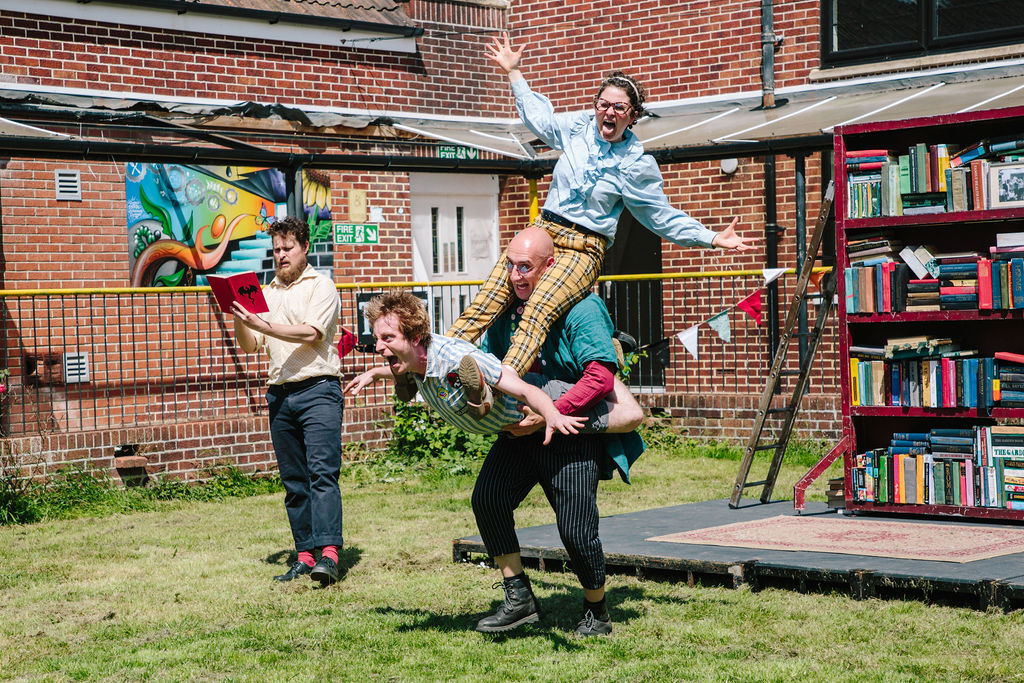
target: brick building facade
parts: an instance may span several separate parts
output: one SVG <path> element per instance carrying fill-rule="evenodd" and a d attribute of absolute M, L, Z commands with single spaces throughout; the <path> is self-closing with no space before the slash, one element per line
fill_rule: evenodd
<path fill-rule="evenodd" d="M 109 111 L 138 110 L 251 102 L 310 110 L 333 108 L 366 113 L 375 123 L 363 129 L 339 126 L 326 131 L 251 115 L 226 114 L 200 125 L 238 130 L 251 126 L 278 134 L 270 144 L 283 151 L 312 133 L 380 142 L 389 116 L 402 113 L 438 119 L 515 117 L 506 80 L 482 55 L 483 42 L 503 29 L 529 47 L 523 70 L 535 90 L 549 96 L 557 109 L 585 109 L 605 72 L 618 67 L 642 79 L 654 103 L 679 102 L 761 89 L 761 2 L 750 0 L 674 2 L 427 0 L 326 3 L 332 12 L 358 14 L 370 36 L 337 46 L 266 37 L 266 16 L 241 16 L 236 33 L 247 33 L 246 22 L 264 27 L 248 36 L 220 33 L 213 19 L 186 30 L 156 26 L 168 17 L 140 20 L 119 2 L 89 15 L 94 5 L 51 1 L 47 15 L 6 9 L 0 16 L 0 116 L 32 119 L 42 128 L 58 114 L 55 100 L 94 97 L 109 104 Z M 10 154 L 0 173 L 4 290 L 127 286 L 124 161 L 64 158 L 58 149 L 51 154 Z M 121 445 L 146 459 L 121 463 L 191 476 L 206 463 L 225 458 L 262 470 L 274 466 L 257 382 L 264 361 L 255 358 L 238 365 L 248 399 L 229 415 L 145 420 L 145 424 L 69 430 L 70 420 L 27 428 L 7 439 L 7 448 L 45 466 L 89 462 L 110 470 Z M 409 171 L 329 169 L 333 219 L 345 221 L 353 195 L 375 209 L 381 231 L 376 245 L 335 245 L 333 274 L 338 284 L 413 280 Z M 765 187 L 762 157 L 740 157 L 736 173 L 724 175 L 717 158 L 662 165 L 669 199 L 709 226 L 720 230 L 736 214 L 745 233 L 764 232 Z M 708 368 L 682 362 L 685 352 L 675 343 L 663 390 L 642 395 L 647 406 L 667 412 L 699 438 L 743 439 L 761 386 L 741 380 L 725 391 L 684 390 L 685 377 L 708 372 Z M 820 2 L 797 0 L 774 8 L 774 31 L 784 39 L 775 55 L 775 87 L 797 87 L 831 78 L 822 67 L 822 18 Z M 806 400 L 800 436 L 829 439 L 839 431 L 839 400 L 834 378 L 834 347 L 825 345 L 816 390 Z M 761 268 L 764 251 L 742 256 L 718 254 L 662 243 L 661 271 L 675 272 Z M 500 176 L 497 224 L 502 245 L 525 221 L 529 210 L 528 180 L 511 172 Z M 791 227 L 797 219 L 794 160 L 778 156 L 778 224 Z M 384 435 L 375 407 L 354 405 L 346 409 L 346 435 L 354 440 L 374 441 Z M 714 297 L 664 311 L 666 336 L 716 307 Z M 822 159 L 814 153 L 806 159 L 807 220 L 812 223 L 822 189 Z M 37 340 L 28 343 L 8 299 L 7 358 L 39 352 Z M 81 201 L 54 201 L 54 173 L 64 168 L 80 172 Z M 795 265 L 796 237 L 789 228 L 780 234 L 779 265 Z M 394 26 L 407 32 L 403 49 L 380 48 L 397 35 Z M 33 108 L 25 92 L 43 97 L 55 109 Z M 247 2 L 223 0 L 220 12 L 245 9 Z M 742 370 L 745 360 L 735 356 L 727 372 Z M 27 370 L 11 366 L 13 385 Z M 349 376 L 360 367 L 350 356 L 346 369 Z M 857 76 L 857 69 L 839 69 L 836 76 Z M 342 324 L 358 328 L 353 310 Z M 113 309 L 108 314 L 124 322 L 127 313 Z M 174 14 L 175 10 L 152 10 L 147 15 Z M 770 361 L 760 349 L 754 364 Z M 1006 57 L 1005 51 L 970 59 Z M 543 198 L 548 179 L 540 178 L 539 191 Z M 384 31 L 373 37 L 375 21 Z M 666 286 L 681 289 L 686 280 Z"/>

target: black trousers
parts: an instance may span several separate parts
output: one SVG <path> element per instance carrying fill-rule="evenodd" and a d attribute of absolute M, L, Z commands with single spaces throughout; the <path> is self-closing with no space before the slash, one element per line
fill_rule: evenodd
<path fill-rule="evenodd" d="M 280 474 L 285 490 L 285 505 L 296 551 L 303 551 L 330 545 L 342 546 L 342 504 L 338 481 L 340 471 L 343 398 L 338 378 L 332 378 L 297 391 L 290 391 L 287 385 L 270 387 L 266 395 L 269 411 L 270 431 Z"/>
<path fill-rule="evenodd" d="M 542 444 L 542 433 L 514 439 L 502 434 L 497 439 L 486 457 L 472 494 L 472 504 L 478 528 L 488 553 L 497 556 L 521 552 L 515 530 L 514 511 L 533 488 L 539 483 L 555 513 L 558 532 L 576 573 L 584 589 L 598 589 L 605 585 L 605 560 L 598 532 L 599 518 L 596 496 L 599 477 L 598 461 L 603 449 L 599 438 L 591 435 L 562 436 L 556 434 L 548 446 Z"/>

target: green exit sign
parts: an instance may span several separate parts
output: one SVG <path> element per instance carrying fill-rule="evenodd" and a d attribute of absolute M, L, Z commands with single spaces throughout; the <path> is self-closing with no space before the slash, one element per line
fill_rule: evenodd
<path fill-rule="evenodd" d="M 334 223 L 334 244 L 379 244 L 379 226 L 376 224 L 366 224 Z"/>
<path fill-rule="evenodd" d="M 438 147 L 438 155 L 440 159 L 474 160 L 479 158 L 479 152 L 477 149 L 460 146 L 450 145 L 442 145 Z"/>

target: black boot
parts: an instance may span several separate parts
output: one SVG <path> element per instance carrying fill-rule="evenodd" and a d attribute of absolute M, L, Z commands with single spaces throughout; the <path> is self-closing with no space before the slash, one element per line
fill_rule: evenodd
<path fill-rule="evenodd" d="M 490 633 L 507 631 L 527 623 L 534 623 L 539 621 L 540 613 L 539 606 L 533 593 L 528 577 L 523 573 L 516 576 L 504 579 L 500 584 L 494 584 L 494 589 L 500 585 L 504 590 L 505 594 L 503 603 L 493 615 L 483 618 L 477 623 L 476 630 L 480 632 Z"/>
<path fill-rule="evenodd" d="M 607 635 L 611 633 L 613 629 L 612 623 L 603 598 L 600 603 L 591 603 L 584 600 L 584 610 L 583 615 L 575 631 L 576 635 L 585 637 L 590 636 L 603 635 Z"/>

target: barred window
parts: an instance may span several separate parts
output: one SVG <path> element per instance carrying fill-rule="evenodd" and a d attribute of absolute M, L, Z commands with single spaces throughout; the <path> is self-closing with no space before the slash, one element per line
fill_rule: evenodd
<path fill-rule="evenodd" d="M 822 5 L 822 62 L 825 67 L 862 62 L 873 62 L 1021 42 L 1024 41 L 1024 0 L 826 0 Z"/>

